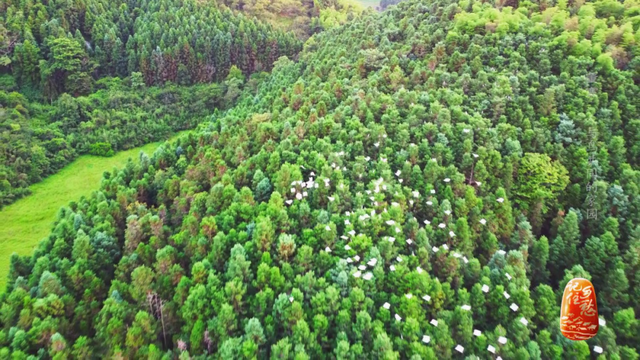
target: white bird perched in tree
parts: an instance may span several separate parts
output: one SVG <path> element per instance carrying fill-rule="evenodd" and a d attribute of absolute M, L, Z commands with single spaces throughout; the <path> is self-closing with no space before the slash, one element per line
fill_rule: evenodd
<path fill-rule="evenodd" d="M 347 244 L 346 246 L 345 244 L 345 248 L 344 246 L 345 250 L 351 250 L 351 247 Z"/>
<path fill-rule="evenodd" d="M 443 244 L 441 247 L 446 250 L 448 250 L 449 249 L 447 244 Z"/>
<path fill-rule="evenodd" d="M 388 241 L 392 243 L 395 242 L 395 238 L 393 237 L 388 237 Z"/>
<path fill-rule="evenodd" d="M 594 352 L 599 353 L 599 354 L 603 353 L 603 348 L 599 346 L 595 345 L 593 348 Z"/>
<path fill-rule="evenodd" d="M 485 293 L 489 293 L 488 292 L 490 289 L 488 285 L 485 284 L 483 285 L 481 290 Z"/>
<path fill-rule="evenodd" d="M 472 154 L 474 158 L 478 158 L 479 156 L 480 155 L 474 153 Z"/>
<path fill-rule="evenodd" d="M 446 210 L 443 212 L 447 215 L 450 215 L 451 213 L 451 211 L 450 210 Z"/>
<path fill-rule="evenodd" d="M 361 272 L 360 271 L 356 271 L 353 275 L 354 277 L 359 278 L 361 276 Z"/>
<path fill-rule="evenodd" d="M 416 269 L 419 275 L 420 274 L 424 271 L 423 270 L 419 265 Z"/>
<path fill-rule="evenodd" d="M 453 231 L 449 231 L 450 238 L 451 237 L 455 237 L 456 236 L 454 232 Z"/>
<path fill-rule="evenodd" d="M 428 220 L 424 220 L 424 224 L 426 225 L 430 225 L 432 223 Z"/>
<path fill-rule="evenodd" d="M 470 129 L 465 129 L 467 128 L 463 129 L 464 134 L 465 133 L 469 133 L 470 131 Z"/>
<path fill-rule="evenodd" d="M 523 318 L 520 319 L 520 322 L 525 326 L 529 325 L 528 324 L 528 320 L 523 317 Z"/>
<path fill-rule="evenodd" d="M 367 264 L 372 267 L 376 265 L 377 263 L 377 258 L 373 258 L 369 260 Z"/>
<path fill-rule="evenodd" d="M 396 259 L 397 261 L 398 262 L 402 262 L 402 258 L 399 256 L 398 255 Z"/>
<path fill-rule="evenodd" d="M 432 325 L 437 327 L 438 325 L 438 321 L 436 319 L 432 319 L 430 322 Z"/>
<path fill-rule="evenodd" d="M 439 248 L 435 246 L 432 247 L 433 252 L 438 252 L 439 250 Z"/>
<path fill-rule="evenodd" d="M 380 143 L 379 145 L 379 142 L 375 142 L 377 143 L 374 143 L 374 145 L 376 148 L 379 147 Z"/>
<path fill-rule="evenodd" d="M 331 196 L 328 196 L 328 198 L 332 203 L 335 199 L 335 198 Z"/>
<path fill-rule="evenodd" d="M 431 194 L 435 194 L 436 193 L 435 189 L 434 189 L 430 190 L 430 192 Z"/>
<path fill-rule="evenodd" d="M 431 298 L 429 295 L 425 295 L 421 298 L 424 300 L 428 302 L 429 302 Z"/>
<path fill-rule="evenodd" d="M 506 299 L 509 299 L 510 297 L 510 295 L 505 291 L 504 290 L 503 295 Z"/>
<path fill-rule="evenodd" d="M 366 265 L 359 265 L 358 267 L 359 271 L 360 269 L 361 271 L 366 270 L 367 266 L 366 268 Z"/>
<path fill-rule="evenodd" d="M 386 224 L 389 225 L 394 225 L 395 223 L 395 221 L 393 220 L 390 220 L 386 221 Z"/>
<path fill-rule="evenodd" d="M 383 305 L 384 308 L 388 310 L 389 308 L 390 310 L 390 304 L 387 302 L 386 301 Z"/>
<path fill-rule="evenodd" d="M 367 272 L 363 277 L 363 279 L 368 281 L 372 279 L 373 274 L 371 272 Z"/>
<path fill-rule="evenodd" d="M 504 345 L 505 344 L 507 343 L 507 338 L 502 336 L 501 335 L 498 339 L 498 342 Z"/>
<path fill-rule="evenodd" d="M 355 255 L 354 258 L 355 261 L 360 261 L 360 259 L 359 255 Z"/>
<path fill-rule="evenodd" d="M 482 225 L 485 225 L 487 221 L 485 219 L 481 219 L 480 222 Z"/>
<path fill-rule="evenodd" d="M 396 176 L 400 176 L 401 174 L 401 170 L 397 170 L 395 173 Z"/>
<path fill-rule="evenodd" d="M 407 239 L 406 242 L 409 246 L 410 245 L 412 244 L 412 240 L 411 239 Z"/>
<path fill-rule="evenodd" d="M 488 345 L 487 350 L 492 353 L 495 354 L 495 350 L 496 350 L 494 346 L 490 345 Z"/>
<path fill-rule="evenodd" d="M 473 331 L 473 335 L 477 337 L 481 336 L 481 334 L 482 334 L 480 330 L 474 329 Z"/>
<path fill-rule="evenodd" d="M 515 312 L 519 309 L 518 305 L 514 303 L 513 302 L 510 306 L 511 310 Z"/>
<path fill-rule="evenodd" d="M 445 183 L 449 183 L 450 182 L 450 178 L 445 178 L 444 181 Z"/>
<path fill-rule="evenodd" d="M 325 252 L 330 253 L 331 251 L 332 250 L 328 247 L 326 247 L 325 250 Z"/>
<path fill-rule="evenodd" d="M 464 347 L 458 344 L 455 348 L 455 350 L 461 353 L 464 353 Z"/>
<path fill-rule="evenodd" d="M 466 305 L 462 305 L 461 308 L 461 309 L 465 311 L 469 311 L 471 310 L 471 306 L 464 304 Z"/>
<path fill-rule="evenodd" d="M 348 258 L 346 259 L 347 263 L 351 263 L 354 261 L 350 258 Z"/>
<path fill-rule="evenodd" d="M 396 269 L 394 265 L 390 265 L 390 269 L 391 271 L 395 271 Z"/>
<path fill-rule="evenodd" d="M 286 200 L 286 202 L 285 200 L 286 204 L 291 205 L 293 202 L 293 200 Z"/>
<path fill-rule="evenodd" d="M 301 193 L 297 193 L 296 195 L 296 199 L 299 200 L 303 199 L 302 198 L 302 194 Z"/>
<path fill-rule="evenodd" d="M 437 159 L 435 158 L 431 158 L 431 161 L 436 162 L 437 162 Z"/>
<path fill-rule="evenodd" d="M 428 344 L 430 341 L 430 336 L 426 335 L 423 335 L 422 340 L 423 343 Z"/>
<path fill-rule="evenodd" d="M 291 303 L 294 301 L 294 298 L 291 296 L 290 295 L 289 300 Z"/>
<path fill-rule="evenodd" d="M 433 204 L 433 202 L 432 201 L 428 201 L 425 203 L 429 206 L 432 206 Z"/>
<path fill-rule="evenodd" d="M 437 226 L 440 228 L 445 228 L 446 226 L 446 224 L 442 223 L 441 223 Z"/>
<path fill-rule="evenodd" d="M 504 198 L 499 198 L 495 200 L 499 202 L 499 203 L 503 203 L 504 202 Z"/>
<path fill-rule="evenodd" d="M 410 299 L 414 296 L 410 293 L 406 294 L 405 293 L 405 297 L 408 299 Z"/>
<path fill-rule="evenodd" d="M 396 312 L 395 317 L 396 321 L 401 321 L 402 319 Z"/>

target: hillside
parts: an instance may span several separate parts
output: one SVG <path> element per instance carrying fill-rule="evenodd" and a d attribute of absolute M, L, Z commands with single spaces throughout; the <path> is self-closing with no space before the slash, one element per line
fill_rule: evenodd
<path fill-rule="evenodd" d="M 382 13 L 372 13 L 309 38 L 297 59 L 278 58 L 269 76 L 255 88 L 246 88 L 233 108 L 210 116 L 198 130 L 115 172 L 105 174 L 100 191 L 62 209 L 50 234 L 31 257 L 12 256 L 7 291 L 0 298 L 0 357 L 97 358 L 445 359 L 449 358 L 532 359 L 639 359 L 640 344 L 640 178 L 639 49 L 640 4 L 634 1 L 482 2 L 442 0 L 406 0 Z M 596 288 L 601 327 L 597 336 L 589 341 L 568 341 L 559 332 L 559 308 L 563 287 L 573 277 L 589 278 Z"/>
<path fill-rule="evenodd" d="M 115 1 L 91 0 L 65 1 L 8 1 L 0 3 L 0 197 L 0 208 L 29 193 L 28 186 L 58 171 L 77 156 L 88 153 L 103 155 L 166 138 L 177 131 L 194 127 L 207 115 L 232 105 L 244 85 L 254 86 L 277 58 L 284 55 L 294 58 L 303 44 L 292 34 L 277 30 L 264 22 L 217 8 L 215 3 L 183 0 Z"/>

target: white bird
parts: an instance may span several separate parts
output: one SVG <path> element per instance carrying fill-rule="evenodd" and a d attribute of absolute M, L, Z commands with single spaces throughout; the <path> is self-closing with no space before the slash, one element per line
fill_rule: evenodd
<path fill-rule="evenodd" d="M 520 322 L 525 326 L 529 325 L 528 324 L 528 320 L 523 317 L 523 318 L 520 319 Z"/>
<path fill-rule="evenodd" d="M 423 270 L 419 265 L 416 269 L 419 275 L 420 274 L 424 271 Z"/>
<path fill-rule="evenodd" d="M 469 262 L 466 256 L 463 256 L 463 259 L 464 263 L 468 263 Z"/>
<path fill-rule="evenodd" d="M 445 228 L 446 226 L 446 224 L 442 223 L 441 223 L 437 226 L 440 228 Z"/>
<path fill-rule="evenodd" d="M 460 258 L 462 255 L 456 252 L 454 253 L 453 254 L 454 258 Z"/>
<path fill-rule="evenodd" d="M 599 325 L 602 326 L 606 326 L 606 320 L 602 318 L 599 318 Z"/>
<path fill-rule="evenodd" d="M 347 218 L 345 221 L 345 225 L 350 225 L 350 222 Z"/>
<path fill-rule="evenodd" d="M 444 181 L 445 183 L 449 183 L 450 182 L 450 178 L 445 178 Z"/>
<path fill-rule="evenodd" d="M 465 311 L 469 311 L 471 310 L 471 306 L 467 305 L 463 305 L 462 304 L 461 309 Z"/>
<path fill-rule="evenodd" d="M 488 293 L 489 291 L 489 286 L 485 284 L 483 285 L 481 290 L 485 293 Z"/>
<path fill-rule="evenodd" d="M 506 251 L 502 250 L 498 250 L 497 253 L 501 255 L 505 255 L 506 253 Z"/>
<path fill-rule="evenodd" d="M 343 235 L 342 234 L 341 239 L 348 240 L 348 237 L 347 237 Z"/>
<path fill-rule="evenodd" d="M 395 174 L 396 176 L 400 176 L 401 174 L 401 170 L 397 170 Z"/>
<path fill-rule="evenodd" d="M 291 296 L 290 295 L 289 300 L 291 303 L 294 301 L 294 298 Z"/>
<path fill-rule="evenodd" d="M 495 350 L 496 350 L 494 346 L 490 345 L 488 345 L 487 350 L 490 352 L 495 354 Z"/>
<path fill-rule="evenodd" d="M 308 192 L 306 191 L 304 191 L 303 194 L 304 197 L 307 197 L 308 196 Z"/>
<path fill-rule="evenodd" d="M 366 268 L 366 265 L 359 265 L 358 267 L 359 271 L 360 269 L 361 271 L 366 270 L 367 266 Z"/>
<path fill-rule="evenodd" d="M 511 275 L 507 273 L 505 273 L 506 277 L 510 280 L 512 279 Z"/>
<path fill-rule="evenodd" d="M 325 228 L 326 231 L 330 231 L 331 229 L 331 228 L 328 224 Z"/>
<path fill-rule="evenodd" d="M 430 341 L 430 336 L 426 335 L 423 335 L 422 340 L 423 343 L 428 344 Z"/>
<path fill-rule="evenodd" d="M 368 156 L 366 157 L 365 158 L 366 161 L 370 161 L 371 158 Z"/>
<path fill-rule="evenodd" d="M 289 205 L 291 205 L 293 202 L 293 200 L 286 200 L 285 202 Z"/>
<path fill-rule="evenodd" d="M 431 194 L 435 194 L 436 193 L 435 189 L 434 189 L 430 190 L 430 192 Z"/>
<path fill-rule="evenodd" d="M 396 269 L 394 265 L 390 265 L 390 269 L 391 271 L 395 271 Z"/>
<path fill-rule="evenodd" d="M 375 142 L 377 143 L 374 143 L 374 145 L 376 148 L 379 147 L 379 142 Z"/>
<path fill-rule="evenodd" d="M 470 131 L 470 129 L 463 129 L 464 134 L 465 133 L 469 133 Z"/>
<path fill-rule="evenodd" d="M 289 189 L 291 190 L 291 193 L 295 193 L 296 191 L 296 189 L 294 188 Z"/>
<path fill-rule="evenodd" d="M 332 203 L 335 199 L 335 198 L 330 196 L 328 198 Z"/>
<path fill-rule="evenodd" d="M 361 276 L 361 272 L 360 271 L 356 271 L 353 275 L 354 277 L 359 278 Z"/>
<path fill-rule="evenodd" d="M 427 201 L 426 204 L 430 206 L 434 205 L 433 204 L 433 202 L 431 201 Z"/>
<path fill-rule="evenodd" d="M 438 252 L 439 250 L 439 248 L 435 246 L 432 247 L 433 252 Z"/>
<path fill-rule="evenodd" d="M 431 222 L 428 220 L 424 220 L 424 224 L 426 225 L 430 225 Z"/>
<path fill-rule="evenodd" d="M 395 242 L 395 238 L 393 237 L 388 237 L 388 241 L 392 243 Z"/>
<path fill-rule="evenodd" d="M 453 231 L 449 231 L 450 238 L 451 237 L 455 237 L 456 236 L 454 232 Z"/>
<path fill-rule="evenodd" d="M 405 296 L 407 299 L 411 299 L 412 298 L 412 294 L 408 293 L 409 294 L 405 294 Z"/>
<path fill-rule="evenodd" d="M 376 265 L 377 262 L 377 258 L 372 258 L 372 260 L 371 258 L 367 264 L 372 267 Z"/>
<path fill-rule="evenodd" d="M 438 325 L 438 321 L 436 319 L 432 319 L 430 322 L 432 325 L 437 327 Z"/>
<path fill-rule="evenodd" d="M 474 329 L 473 331 L 473 335 L 477 337 L 481 336 L 481 334 L 482 334 L 480 330 Z"/>
<path fill-rule="evenodd" d="M 398 233 L 402 232 L 401 231 L 400 228 L 395 228 L 395 232 Z"/>
<path fill-rule="evenodd" d="M 484 225 L 486 224 L 486 220 L 485 219 L 481 219 L 480 222 L 483 226 Z"/>
<path fill-rule="evenodd" d="M 363 279 L 368 281 L 372 279 L 373 274 L 371 272 L 367 272 L 363 277 Z"/>
<path fill-rule="evenodd" d="M 354 257 L 355 261 L 360 261 L 360 259 L 359 255 L 355 255 Z"/>
<path fill-rule="evenodd" d="M 448 250 L 449 249 L 447 244 L 443 244 L 441 247 L 446 250 Z"/>
<path fill-rule="evenodd" d="M 450 210 L 446 210 L 443 212 L 447 215 L 450 215 L 451 213 L 451 211 Z"/>
<path fill-rule="evenodd" d="M 414 205 L 414 200 L 409 200 L 410 205 Z"/>
<path fill-rule="evenodd" d="M 393 220 L 390 220 L 386 221 L 386 224 L 389 225 L 394 225 L 395 223 L 395 221 Z"/>
<path fill-rule="evenodd" d="M 412 194 L 415 198 L 418 198 L 419 196 L 419 192 L 417 191 L 413 191 Z"/>
<path fill-rule="evenodd" d="M 355 230 L 352 230 L 347 233 L 351 235 L 351 236 L 355 235 Z"/>
<path fill-rule="evenodd" d="M 510 306 L 510 307 L 512 310 L 512 311 L 516 312 L 519 308 L 517 304 L 513 303 Z"/>
<path fill-rule="evenodd" d="M 421 298 L 428 302 L 429 302 L 431 298 L 429 295 L 425 295 Z"/>
<path fill-rule="evenodd" d="M 431 158 L 431 161 L 436 162 L 437 162 L 437 159 L 435 158 Z"/>
<path fill-rule="evenodd" d="M 603 348 L 599 346 L 595 345 L 593 348 L 594 352 L 599 353 L 599 354 L 603 353 Z"/>
<path fill-rule="evenodd" d="M 479 155 L 474 153 L 473 156 L 474 158 L 478 158 L 479 156 Z"/>
<path fill-rule="evenodd" d="M 345 250 L 351 250 L 351 247 L 347 244 L 346 246 L 345 244 L 345 248 L 344 246 Z"/>
<path fill-rule="evenodd" d="M 411 239 L 407 239 L 406 242 L 409 246 L 410 245 L 412 244 L 412 240 Z"/>
<path fill-rule="evenodd" d="M 504 290 L 503 295 L 506 299 L 509 299 L 510 297 L 510 295 L 505 291 Z"/>
<path fill-rule="evenodd" d="M 403 319 L 397 314 L 395 314 L 395 317 L 396 321 L 400 321 Z"/>
<path fill-rule="evenodd" d="M 348 258 L 346 259 L 347 263 L 351 263 L 354 261 L 350 258 Z"/>
<path fill-rule="evenodd" d="M 507 338 L 502 336 L 501 335 L 498 339 L 498 342 L 504 345 L 505 344 L 507 343 Z"/>
<path fill-rule="evenodd" d="M 388 310 L 390 308 L 390 304 L 387 302 L 386 301 L 383 305 L 384 308 Z"/>
<path fill-rule="evenodd" d="M 496 201 L 500 202 L 498 203 L 503 203 L 504 202 L 504 198 L 498 198 Z"/>
<path fill-rule="evenodd" d="M 461 353 L 464 353 L 464 347 L 458 344 L 455 348 L 455 350 Z"/>
<path fill-rule="evenodd" d="M 330 253 L 331 251 L 332 250 L 328 247 L 326 247 L 325 249 L 325 253 L 326 252 Z"/>
<path fill-rule="evenodd" d="M 402 258 L 399 256 L 395 259 L 399 262 L 402 262 Z"/>
<path fill-rule="evenodd" d="M 481 186 L 482 183 L 478 181 L 476 181 L 476 184 L 479 186 Z"/>
<path fill-rule="evenodd" d="M 302 194 L 298 193 L 296 195 L 296 199 L 299 200 L 303 199 L 302 198 Z"/>
<path fill-rule="evenodd" d="M 398 181 L 399 183 L 403 183 L 403 179 L 399 179 Z"/>

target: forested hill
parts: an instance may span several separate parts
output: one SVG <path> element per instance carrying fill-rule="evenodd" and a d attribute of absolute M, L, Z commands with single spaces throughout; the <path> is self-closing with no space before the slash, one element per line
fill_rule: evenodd
<path fill-rule="evenodd" d="M 640 295 L 640 117 L 638 113 L 638 4 L 630 1 L 496 3 L 408 0 L 380 14 L 373 14 L 310 38 L 297 61 L 281 58 L 257 91 L 246 90 L 236 107 L 212 118 L 198 132 L 105 176 L 100 191 L 61 210 L 52 232 L 31 258 L 13 257 L 8 287 L 0 299 L 0 356 L 37 354 L 43 358 L 124 358 L 423 359 L 469 358 L 512 359 L 638 359 Z M 559 332 L 559 306 L 563 287 L 573 276 L 591 279 L 597 292 L 601 326 L 598 335 L 589 341 L 567 341 Z"/>
<path fill-rule="evenodd" d="M 303 45 L 293 34 L 274 29 L 266 23 L 224 10 L 219 10 L 215 2 L 198 2 L 190 0 L 161 0 L 127 1 L 84 0 L 20 1 L 8 0 L 0 3 L 0 186 L 0 208 L 29 193 L 28 186 L 57 171 L 78 155 L 89 152 L 103 155 L 165 138 L 173 132 L 193 127 L 216 108 L 230 107 L 249 77 L 271 69 L 273 62 L 283 55 L 294 59 Z"/>

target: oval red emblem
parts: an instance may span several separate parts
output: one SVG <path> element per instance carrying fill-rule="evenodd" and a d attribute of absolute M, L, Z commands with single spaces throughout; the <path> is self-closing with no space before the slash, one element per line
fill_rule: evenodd
<path fill-rule="evenodd" d="M 589 280 L 582 278 L 576 278 L 569 281 L 564 290 L 561 309 L 560 326 L 560 330 L 565 337 L 571 340 L 585 340 L 594 337 L 597 333 L 599 329 L 599 322 L 595 291 L 593 285 Z"/>

